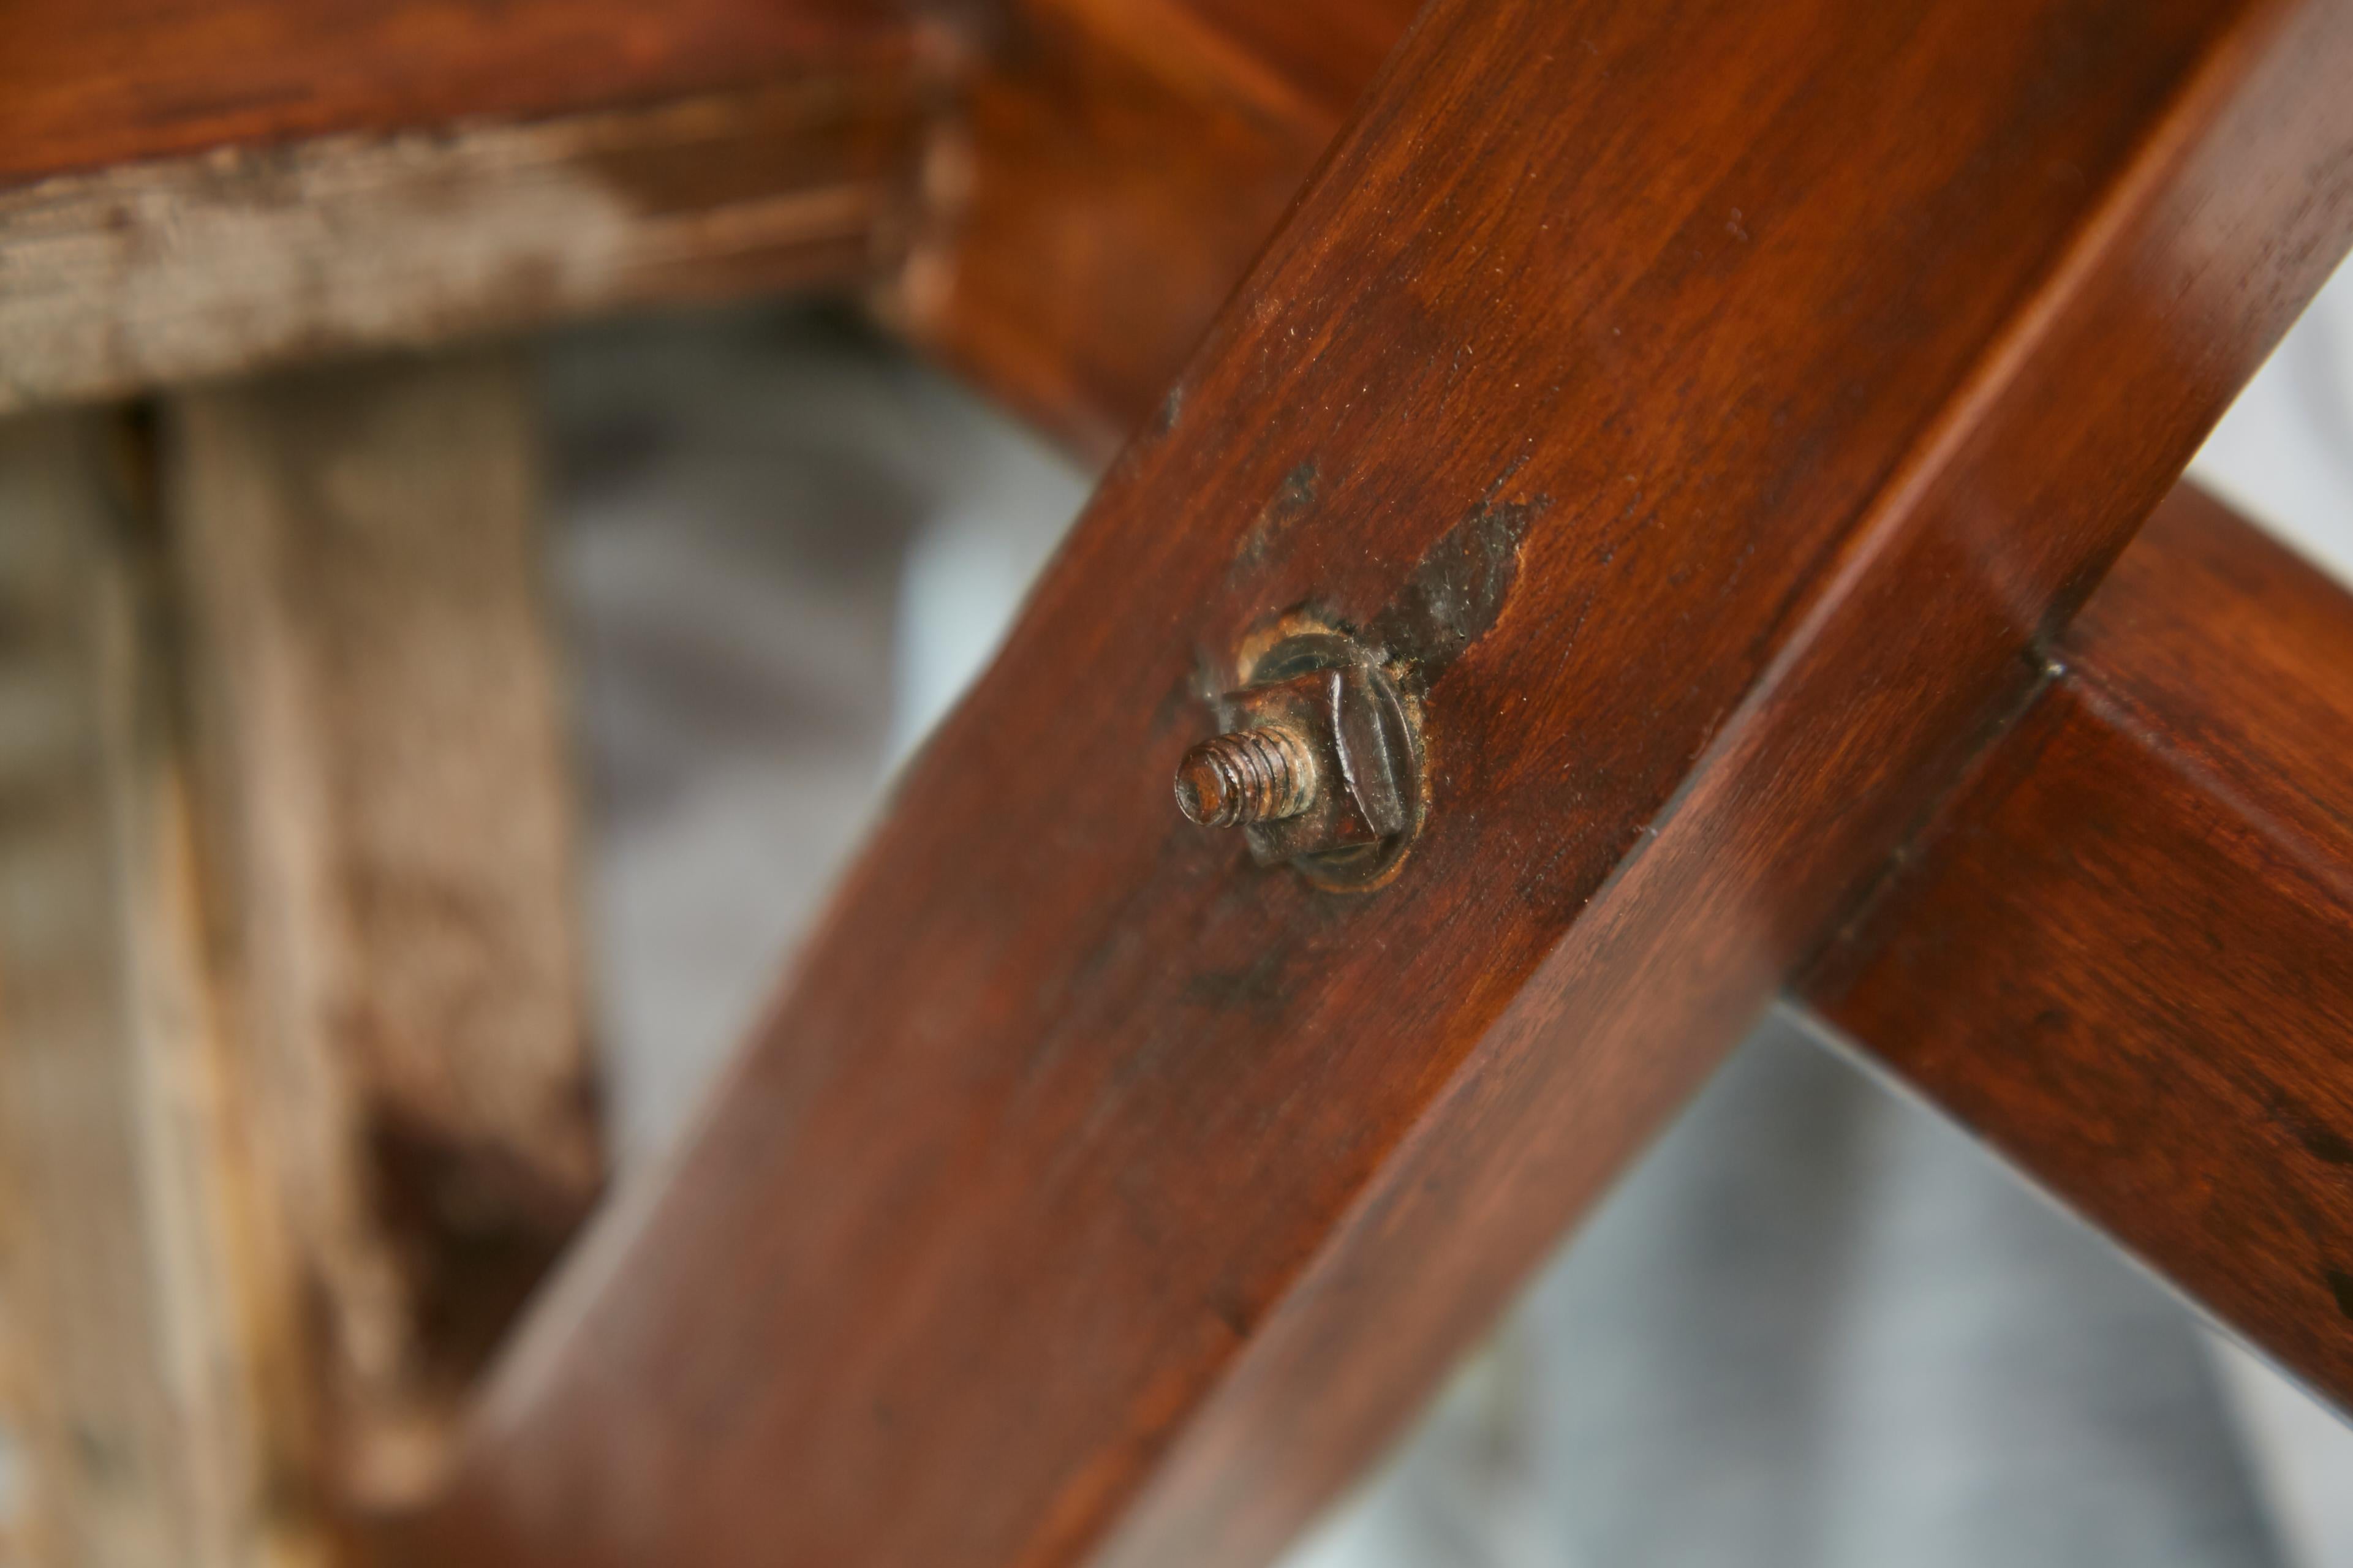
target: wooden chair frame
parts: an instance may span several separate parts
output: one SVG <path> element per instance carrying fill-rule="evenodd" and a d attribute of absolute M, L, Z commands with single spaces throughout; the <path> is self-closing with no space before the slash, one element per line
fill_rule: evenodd
<path fill-rule="evenodd" d="M 2353 239 L 2353 10 L 2340 0 L 1990 0 L 1971 5 L 1433 0 L 1406 29 L 1396 6 L 1080 0 L 919 17 L 830 0 L 758 28 L 709 0 L 672 41 L 732 37 L 791 73 L 824 168 L 874 193 L 846 229 L 770 231 L 746 256 L 647 246 L 673 282 L 879 281 L 885 315 L 1082 446 L 1136 427 L 989 672 L 915 760 L 787 984 L 674 1161 L 611 1205 L 531 1310 L 475 1406 L 445 1489 L 372 1535 L 391 1561 L 1145 1566 L 1265 1561 L 1366 1465 L 1545 1256 L 1776 997 L 1786 994 L 1917 1087 L 2325 1397 L 2353 1403 L 2353 600 L 2177 479 L 2198 443 Z M 1395 876 L 1372 890 L 1332 891 L 1173 813 L 1169 773 L 1270 640 L 1306 624 L 1358 637 L 1407 693 L 1419 727 L 1427 816 Z M 85 392 L 269 360 L 279 343 L 160 366 L 139 333 Z M 511 85 L 497 112 L 586 113 L 617 90 L 589 69 L 577 93 Z M 224 132 L 177 125 L 53 162 L 191 152 Z M 670 293 L 624 265 L 552 310 Z M 1288 200 L 1290 209 L 1176 380 L 1166 374 Z M 398 100 L 361 121 L 441 116 L 463 101 Z M 702 144 L 765 146 L 715 107 Z M 528 317 L 473 298 L 448 308 L 460 325 Z M 756 198 L 733 160 L 704 210 Z M 342 343 L 387 341 L 355 315 L 317 328 Z M 681 41 L 661 86 L 702 88 Z"/>

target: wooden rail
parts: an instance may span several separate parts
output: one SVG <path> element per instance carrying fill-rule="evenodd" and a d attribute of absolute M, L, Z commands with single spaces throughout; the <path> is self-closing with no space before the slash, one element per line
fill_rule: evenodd
<path fill-rule="evenodd" d="M 919 191 L 930 118 L 924 80 L 902 64 L 874 69 L 850 63 L 755 88 L 523 122 L 500 121 L 310 139 L 290 146 L 237 147 L 53 178 L 0 191 L 0 413 L 63 401 L 129 396 L 152 388 L 373 349 L 413 349 L 630 307 L 791 289 L 847 291 L 872 287 L 902 266 L 921 230 Z"/>
<path fill-rule="evenodd" d="M 1227 0 L 809 1 L 488 5 L 432 0 L 386 6 L 30 0 L 0 25 L 0 410 L 105 397 L 363 349 L 424 345 L 628 307 L 792 289 L 867 294 L 917 339 L 1098 461 L 1107 457 L 1173 377 L 1413 12 L 1412 0 L 1297 0 L 1275 8 Z"/>
<path fill-rule="evenodd" d="M 1170 385 L 1418 7 L 1418 0 L 1008 0 L 980 32 L 944 162 L 958 172 L 933 229 L 941 243 L 913 260 L 889 306 L 892 315 L 920 342 L 1092 460 L 1107 460 Z"/>
<path fill-rule="evenodd" d="M 2050 679 L 1825 957 L 1802 991 L 1822 1021 L 1915 1086 L 2271 1358 L 2342 1406 L 2353 1407 L 2353 597 L 2200 492 L 2184 488 L 2166 501 L 2056 647 Z"/>
<path fill-rule="evenodd" d="M 310 138 L 543 118 L 902 64 L 917 47 L 921 8 L 876 0 L 790 0 L 757 5 L 736 0 L 673 0 L 656 7 L 618 0 L 411 0 L 393 5 L 332 0 L 19 0 L 0 23 L 0 184 L 238 147 L 290 146 Z"/>
<path fill-rule="evenodd" d="M 793 289 L 867 289 L 895 273 L 919 240 L 927 158 L 963 47 L 954 31 L 896 0 L 674 0 L 654 6 L 617 0 L 417 0 L 396 5 L 290 0 L 25 0 L 0 22 L 0 410 L 105 397 L 362 349 L 417 346 L 639 304 Z"/>

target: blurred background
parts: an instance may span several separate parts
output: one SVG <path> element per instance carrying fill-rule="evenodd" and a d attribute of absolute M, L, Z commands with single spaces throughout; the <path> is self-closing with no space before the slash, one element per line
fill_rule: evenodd
<path fill-rule="evenodd" d="M 2353 1433 L 1928 1112 L 1778 1016 L 1768 1021 L 1526 1295 L 1385 1468 L 1294 1553 L 1291 1568 L 1737 1564 L 1764 1568 L 2236 1564 L 2353 1568 Z M 622 1176 L 658 1159 L 776 979 L 776 959 L 811 921 L 893 770 L 987 658 L 1090 487 L 1090 478 L 1002 415 L 843 313 L 773 309 L 576 331 L 541 357 L 556 488 L 555 581 L 575 675 L 575 742 L 586 774 L 596 1010 Z M 2338 277 L 2234 408 L 2197 463 L 2196 475 L 2342 577 L 2353 580 L 2353 270 Z"/>

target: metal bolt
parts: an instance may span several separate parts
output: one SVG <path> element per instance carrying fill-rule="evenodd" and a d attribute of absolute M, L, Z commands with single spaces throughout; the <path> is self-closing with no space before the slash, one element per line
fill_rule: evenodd
<path fill-rule="evenodd" d="M 1320 887 L 1334 890 L 1377 887 L 1393 872 L 1422 822 L 1418 713 L 1372 652 L 1339 631 L 1302 628 L 1251 659 L 1242 686 L 1221 695 L 1213 704 L 1220 733 L 1187 752 L 1176 770 L 1175 795 L 1183 815 L 1205 828 L 1240 827 L 1252 858 L 1264 867 L 1290 863 Z"/>
<path fill-rule="evenodd" d="M 1188 820 L 1205 826 L 1227 826 L 1273 822 L 1300 815 L 1314 801 L 1320 780 L 1314 749 L 1303 736 L 1285 726 L 1263 726 L 1213 737 L 1188 752 L 1179 764 L 1174 787 L 1178 805 Z"/>

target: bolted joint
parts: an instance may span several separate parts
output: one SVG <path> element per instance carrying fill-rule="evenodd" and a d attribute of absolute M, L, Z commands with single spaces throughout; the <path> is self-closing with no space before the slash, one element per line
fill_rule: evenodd
<path fill-rule="evenodd" d="M 1299 632 L 1274 646 L 1247 671 L 1247 683 L 1215 704 L 1224 731 L 1191 749 L 1180 762 L 1175 782 L 1176 799 L 1184 816 L 1203 827 L 1241 827 L 1253 858 L 1263 865 L 1292 864 L 1322 886 L 1337 889 L 1377 886 L 1396 866 L 1422 821 L 1418 716 L 1377 660 L 1352 638 L 1335 631 Z"/>
<path fill-rule="evenodd" d="M 1204 826 L 1229 826 L 1272 822 L 1297 816 L 1308 808 L 1319 787 L 1319 773 L 1312 743 L 1294 730 L 1282 726 L 1266 726 L 1217 736 L 1193 748 L 1180 763 L 1174 787 L 1180 809 L 1190 821 Z"/>

